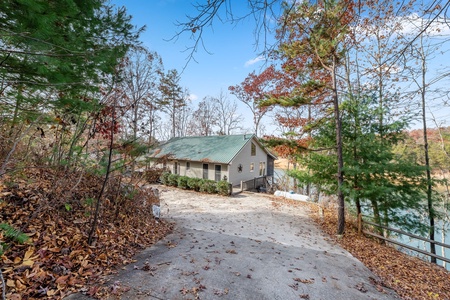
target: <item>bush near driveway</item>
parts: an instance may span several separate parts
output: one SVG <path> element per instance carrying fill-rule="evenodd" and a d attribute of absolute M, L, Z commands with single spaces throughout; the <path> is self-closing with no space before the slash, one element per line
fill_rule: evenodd
<path fill-rule="evenodd" d="M 198 178 L 189 178 L 188 181 L 188 188 L 192 190 L 194 190 L 198 192 L 200 190 L 201 182 L 202 184 L 202 179 Z"/>
<path fill-rule="evenodd" d="M 170 174 L 168 177 L 168 185 L 171 186 L 177 187 L 178 185 L 178 181 L 179 175 L 175 174 Z"/>
<path fill-rule="evenodd" d="M 229 185 L 229 183 L 227 181 L 223 180 L 218 182 L 217 183 L 217 193 L 221 195 L 226 196 L 230 194 Z"/>
<path fill-rule="evenodd" d="M 216 188 L 216 182 L 211 180 L 203 180 L 203 181 L 200 187 L 200 192 L 204 192 L 212 194 L 216 193 L 217 189 Z"/>
<path fill-rule="evenodd" d="M 180 188 L 184 189 L 188 189 L 188 181 L 189 177 L 185 176 L 179 176 L 178 179 L 177 184 L 179 185 L 176 185 Z"/>
<path fill-rule="evenodd" d="M 163 172 L 160 177 L 160 179 L 161 183 L 165 185 L 169 185 L 169 176 L 172 174 L 169 172 Z"/>
<path fill-rule="evenodd" d="M 160 177 L 161 183 L 165 185 L 170 186 L 178 187 L 182 189 L 192 190 L 212 194 L 229 195 L 229 184 L 226 180 L 222 180 L 218 182 L 211 180 L 197 178 L 193 178 L 185 176 L 182 176 L 168 172 L 164 172 Z"/>

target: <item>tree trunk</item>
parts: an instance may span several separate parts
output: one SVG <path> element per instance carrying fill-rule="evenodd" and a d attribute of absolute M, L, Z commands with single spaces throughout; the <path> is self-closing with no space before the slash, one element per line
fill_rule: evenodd
<path fill-rule="evenodd" d="M 111 125 L 111 132 L 108 157 L 108 161 L 106 173 L 102 186 L 98 196 L 95 210 L 94 214 L 94 218 L 88 238 L 88 244 L 91 245 L 93 244 L 95 232 L 97 227 L 101 199 L 105 190 L 109 178 L 112 162 L 112 157 L 114 137 L 115 121 L 116 123 L 115 116 L 115 111 L 116 103 L 114 102 Z"/>
<path fill-rule="evenodd" d="M 422 114 L 423 132 L 424 146 L 425 162 L 427 182 L 427 202 L 429 225 L 429 239 L 435 241 L 435 224 L 433 204 L 432 195 L 432 191 L 431 176 L 429 156 L 428 145 L 427 127 L 426 118 L 426 101 L 425 97 L 426 79 L 426 62 L 423 56 L 422 59 L 422 87 L 421 96 Z M 434 243 L 430 243 L 430 251 L 432 254 L 436 254 L 436 248 Z M 436 264 L 437 262 L 435 257 L 431 257 L 431 262 Z"/>
<path fill-rule="evenodd" d="M 446 231 L 444 229 L 444 225 L 442 226 L 441 237 L 441 242 L 445 244 L 446 238 Z M 441 247 L 441 256 L 445 258 L 445 256 L 446 258 L 445 247 Z M 441 265 L 445 268 L 443 269 L 446 269 L 446 261 L 442 261 L 443 264 Z"/>
<path fill-rule="evenodd" d="M 338 187 L 337 191 L 338 201 L 338 221 L 337 234 L 341 236 L 344 232 L 345 226 L 345 208 L 344 195 L 342 191 L 342 186 L 344 181 L 343 164 L 342 139 L 342 132 L 340 114 L 338 92 L 337 88 L 336 67 L 336 59 L 334 56 L 333 60 L 332 73 L 333 94 L 334 114 L 336 130 L 336 140 L 337 156 L 338 168 L 337 173 Z"/>
<path fill-rule="evenodd" d="M 373 215 L 375 223 L 381 225 L 381 220 L 380 213 L 377 201 L 375 200 L 371 200 L 372 207 L 373 211 Z M 383 235 L 383 231 L 382 228 L 378 227 L 377 226 L 377 230 L 380 235 Z M 383 243 L 385 243 L 383 239 L 382 242 Z"/>
<path fill-rule="evenodd" d="M 355 203 L 357 211 L 357 215 L 361 214 L 362 212 L 360 199 L 359 195 L 355 197 Z M 358 175 L 355 175 L 353 182 L 353 185 L 356 190 L 358 187 Z"/>
<path fill-rule="evenodd" d="M 308 105 L 308 124 L 312 123 L 311 122 L 312 117 L 311 116 L 311 105 Z M 306 186 L 306 195 L 309 196 L 310 196 L 311 190 L 311 184 L 308 182 Z M 310 130 L 308 134 L 309 138 L 312 138 L 312 134 Z M 310 174 L 310 170 L 308 168 L 308 175 Z M 310 153 L 305 154 L 308 155 L 310 155 Z"/>

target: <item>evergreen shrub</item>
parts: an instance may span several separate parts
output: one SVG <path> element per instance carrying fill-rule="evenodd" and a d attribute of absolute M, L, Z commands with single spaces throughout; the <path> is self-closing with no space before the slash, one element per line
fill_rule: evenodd
<path fill-rule="evenodd" d="M 187 182 L 188 188 L 194 190 L 198 192 L 200 190 L 200 186 L 201 186 L 203 180 L 199 178 L 189 178 Z"/>
<path fill-rule="evenodd" d="M 171 186 L 177 187 L 178 185 L 178 179 L 180 176 L 176 174 L 170 174 L 168 177 L 168 185 Z"/>
<path fill-rule="evenodd" d="M 171 174 L 170 172 L 163 172 L 161 176 L 160 177 L 161 183 L 165 185 L 169 185 L 169 179 L 168 179 Z"/>
<path fill-rule="evenodd" d="M 228 196 L 229 194 L 229 183 L 227 181 L 223 180 L 218 182 L 217 181 L 216 187 L 217 185 L 217 193 L 221 195 Z"/>
<path fill-rule="evenodd" d="M 208 193 L 212 194 L 217 192 L 216 186 L 216 182 L 212 180 L 203 180 L 203 181 L 200 187 L 200 192 Z"/>
<path fill-rule="evenodd" d="M 188 189 L 188 183 L 189 177 L 185 176 L 180 176 L 178 177 L 178 181 L 177 183 L 178 187 L 184 189 Z"/>

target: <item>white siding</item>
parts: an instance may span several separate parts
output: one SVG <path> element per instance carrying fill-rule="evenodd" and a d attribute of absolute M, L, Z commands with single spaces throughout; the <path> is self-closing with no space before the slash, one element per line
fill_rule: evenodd
<path fill-rule="evenodd" d="M 210 163 L 203 162 L 199 163 L 199 171 L 198 174 L 200 175 L 195 177 L 202 178 L 203 178 L 203 164 L 208 164 L 208 177 L 207 179 L 211 180 L 215 180 L 215 165 L 219 165 L 216 163 Z M 228 182 L 230 177 L 228 171 L 228 165 L 223 164 L 219 164 L 221 165 L 221 178 L 222 180 L 224 176 L 226 176 L 228 180 Z"/>
<path fill-rule="evenodd" d="M 228 182 L 232 183 L 234 186 L 239 185 L 241 181 L 245 181 L 250 180 L 256 177 L 260 177 L 260 162 L 265 162 L 265 168 L 266 176 L 268 167 L 267 154 L 259 145 L 255 140 L 251 139 L 241 150 L 235 157 L 230 165 L 222 164 L 221 167 L 221 180 L 225 176 L 227 176 Z M 203 162 L 190 162 L 190 167 L 188 171 L 186 168 L 186 161 L 180 161 L 177 161 L 179 166 L 179 174 L 185 176 L 192 177 L 203 178 Z M 215 179 L 215 167 L 216 163 L 208 163 L 208 179 L 213 180 Z M 174 161 L 171 161 L 167 163 L 167 168 L 173 172 Z M 251 155 L 251 146 L 252 142 L 256 147 L 256 152 L 254 156 Z M 250 164 L 254 163 L 254 169 L 252 173 L 250 170 Z M 238 166 L 242 164 L 242 172 L 238 172 Z M 158 167 L 162 167 L 161 163 Z"/>
<path fill-rule="evenodd" d="M 187 170 L 186 161 L 177 161 L 179 168 L 179 175 L 197 178 L 203 178 L 203 162 L 190 162 L 190 166 Z M 218 163 L 204 163 L 208 165 L 208 179 L 215 180 L 215 166 Z M 230 176 L 227 170 L 229 170 L 228 165 L 221 164 L 221 180 L 225 175 L 229 180 Z M 174 161 L 168 161 L 167 163 L 167 167 L 173 174 L 174 166 Z M 162 163 L 154 166 L 157 167 L 163 167 Z"/>
<path fill-rule="evenodd" d="M 190 177 L 193 177 L 202 178 L 202 164 L 197 162 L 190 162 L 190 169 L 186 171 L 183 175 Z M 186 165 L 186 162 L 184 162 L 184 165 Z"/>
<path fill-rule="evenodd" d="M 234 185 L 239 185 L 241 181 L 249 180 L 259 176 L 259 166 L 260 162 L 265 162 L 267 170 L 267 154 L 253 139 L 248 143 L 247 143 L 234 159 L 230 167 L 229 173 L 230 173 L 229 181 Z M 251 157 L 251 144 L 254 143 L 256 147 L 256 155 Z M 252 162 L 254 165 L 254 170 L 252 173 L 250 170 L 250 166 Z M 242 172 L 238 172 L 238 167 L 241 163 L 242 167 Z"/>

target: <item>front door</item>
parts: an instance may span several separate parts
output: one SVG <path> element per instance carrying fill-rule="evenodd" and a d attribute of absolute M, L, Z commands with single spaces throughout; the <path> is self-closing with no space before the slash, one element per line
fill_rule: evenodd
<path fill-rule="evenodd" d="M 208 179 L 208 164 L 203 164 L 203 179 Z"/>

